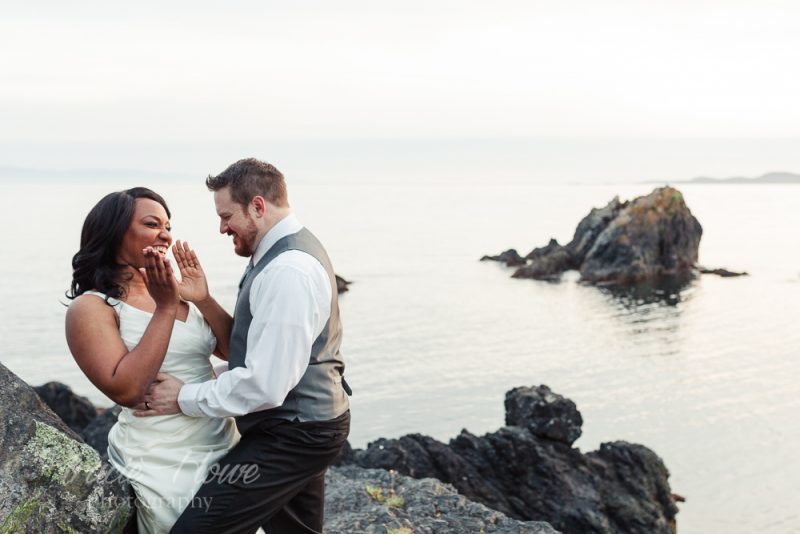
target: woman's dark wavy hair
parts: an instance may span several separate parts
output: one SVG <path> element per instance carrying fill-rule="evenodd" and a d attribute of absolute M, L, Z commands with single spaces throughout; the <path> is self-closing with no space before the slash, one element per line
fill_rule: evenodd
<path fill-rule="evenodd" d="M 127 190 L 111 193 L 102 198 L 87 215 L 82 228 L 79 251 L 72 258 L 73 275 L 70 290 L 65 294 L 69 299 L 73 299 L 87 291 L 93 289 L 106 294 L 109 298 L 122 298 L 125 292 L 124 283 L 128 281 L 132 275 L 124 276 L 123 271 L 126 266 L 117 263 L 116 256 L 125 234 L 131 224 L 136 199 L 144 198 L 156 201 L 163 206 L 169 219 L 171 214 L 164 199 L 152 190 L 142 187 L 136 187 Z"/>

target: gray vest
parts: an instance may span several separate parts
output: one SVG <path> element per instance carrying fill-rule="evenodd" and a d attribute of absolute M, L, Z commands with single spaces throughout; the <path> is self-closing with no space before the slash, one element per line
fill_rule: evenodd
<path fill-rule="evenodd" d="M 263 269 L 281 253 L 291 250 L 298 250 L 313 256 L 322 264 L 330 280 L 332 292 L 330 318 L 312 346 L 307 369 L 300 381 L 289 393 L 281 406 L 237 417 L 237 425 L 242 433 L 255 425 L 267 420 L 326 421 L 342 415 L 349 407 L 348 395 L 350 390 L 343 378 L 345 363 L 339 351 L 342 334 L 342 327 L 339 319 L 338 294 L 334 271 L 325 249 L 312 233 L 303 227 L 299 232 L 283 237 L 274 244 L 261 259 L 242 279 L 235 309 L 228 364 L 231 369 L 245 366 L 245 357 L 247 350 L 247 337 L 252 318 L 250 307 L 250 293 L 252 282 Z"/>

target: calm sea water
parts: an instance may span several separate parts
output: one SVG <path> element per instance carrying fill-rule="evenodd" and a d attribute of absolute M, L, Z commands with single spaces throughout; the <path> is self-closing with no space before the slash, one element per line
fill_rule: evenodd
<path fill-rule="evenodd" d="M 677 520 L 680 532 L 795 532 L 800 530 L 800 419 L 800 330 L 797 326 L 800 287 L 800 186 L 680 186 L 688 205 L 704 227 L 700 263 L 751 272 L 749 277 L 730 279 L 705 276 L 690 284 L 673 304 L 626 299 L 577 283 L 575 274 L 556 284 L 509 278 L 511 271 L 500 265 L 477 261 L 482 255 L 515 247 L 523 254 L 553 237 L 567 243 L 576 225 L 592 206 L 602 206 L 616 194 L 626 199 L 651 191 L 652 185 L 611 186 L 289 185 L 295 212 L 325 242 L 338 273 L 355 282 L 341 300 L 349 381 L 354 390 L 352 444 L 362 446 L 376 438 L 421 432 L 446 441 L 465 427 L 477 435 L 503 426 L 503 393 L 514 386 L 544 384 L 575 401 L 584 416 L 584 434 L 575 444 L 584 451 L 596 449 L 601 442 L 621 439 L 648 445 L 663 458 L 671 472 L 672 490 L 686 497 Z M 0 335 L 6 341 L 1 361 L 32 385 L 59 379 L 101 406 L 109 402 L 80 374 L 63 341 L 64 292 L 70 282 L 70 260 L 77 247 L 81 223 L 88 210 L 105 192 L 145 184 L 161 192 L 172 206 L 174 237 L 188 240 L 198 251 L 216 297 L 230 309 L 245 261 L 233 254 L 229 237 L 218 235 L 211 195 L 198 185 L 132 183 L 108 185 L 0 185 L 3 200 Z"/>

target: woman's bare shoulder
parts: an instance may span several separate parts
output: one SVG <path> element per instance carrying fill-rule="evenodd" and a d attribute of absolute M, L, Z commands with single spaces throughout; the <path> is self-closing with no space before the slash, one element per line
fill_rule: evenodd
<path fill-rule="evenodd" d="M 70 304 L 67 311 L 67 320 L 74 319 L 109 317 L 116 315 L 112 303 L 107 302 L 104 295 L 93 293 L 85 293 L 76 297 Z"/>

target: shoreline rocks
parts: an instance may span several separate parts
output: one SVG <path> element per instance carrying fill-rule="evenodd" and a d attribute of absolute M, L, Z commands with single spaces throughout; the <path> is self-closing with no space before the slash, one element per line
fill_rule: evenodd
<path fill-rule="evenodd" d="M 451 532 L 460 533 L 511 534 L 557 534 L 556 530 L 544 522 L 514 520 L 483 505 L 469 500 L 457 492 L 454 487 L 431 478 L 419 480 L 381 469 L 364 469 L 356 466 L 331 467 L 326 477 L 325 523 L 324 533 L 350 534 L 355 532 L 369 534 L 385 534 L 389 532 L 414 534 Z"/>
<path fill-rule="evenodd" d="M 73 392 L 69 386 L 58 382 L 50 382 L 40 386 L 32 387 L 51 410 L 89 445 L 104 459 L 107 457 L 108 437 L 108 432 L 116 422 L 121 409 L 116 405 L 106 409 L 98 409 L 85 397 L 80 396 Z"/>
<path fill-rule="evenodd" d="M 126 481 L 92 448 L 48 407 L 33 389 L 0 364 L 0 409 L 5 431 L 0 436 L 0 492 L 6 498 L 0 501 L 0 532 L 19 532 L 41 534 L 68 532 L 102 532 L 121 533 L 132 511 L 128 499 L 130 489 Z M 340 533 L 396 533 L 479 532 L 498 534 L 557 534 L 548 523 L 513 519 L 459 494 L 454 487 L 437 480 L 419 480 L 383 470 L 370 470 L 355 466 L 331 467 L 326 477 L 325 532 Z M 119 406 L 100 411 L 81 431 L 87 442 L 105 452 L 108 430 L 116 422 Z M 89 415 L 83 400 L 63 384 L 50 383 L 40 389 L 49 400 L 60 399 L 67 406 L 82 406 L 81 410 L 64 410 L 65 417 L 81 420 Z"/>
<path fill-rule="evenodd" d="M 506 427 L 480 437 L 465 430 L 446 444 L 424 435 L 412 434 L 395 439 L 378 439 L 363 450 L 350 450 L 340 459 L 340 463 L 391 470 L 416 478 L 434 478 L 453 485 L 461 494 L 515 519 L 545 521 L 566 533 L 611 532 L 672 534 L 675 530 L 677 509 L 668 482 L 669 472 L 659 457 L 645 446 L 620 441 L 602 444 L 599 450 L 585 454 L 570 446 L 580 434 L 581 416 L 573 402 L 553 392 L 545 386 L 533 388 L 516 388 L 506 393 Z"/>
<path fill-rule="evenodd" d="M 496 256 L 483 256 L 480 261 L 488 261 L 486 260 L 503 262 L 508 267 L 518 266 L 527 264 L 526 258 L 521 257 L 517 251 L 518 250 L 512 248 L 507 250 Z"/>
<path fill-rule="evenodd" d="M 58 382 L 50 382 L 33 388 L 51 410 L 74 431 L 78 433 L 90 423 L 97 415 L 97 411 L 92 403 L 85 397 L 77 395 L 67 386 Z"/>
<path fill-rule="evenodd" d="M 4 429 L 0 436 L 0 496 L 0 523 L 2 532 L 48 533 L 65 532 L 120 532 L 130 513 L 127 485 L 113 469 L 43 402 L 34 390 L 0 363 L 0 415 Z"/>
<path fill-rule="evenodd" d="M 736 272 L 728 270 L 724 268 L 709 269 L 704 267 L 698 266 L 698 272 L 701 274 L 713 274 L 722 277 L 730 277 L 749 276 L 749 273 L 745 272 Z"/>
<path fill-rule="evenodd" d="M 560 395 L 553 393 L 547 385 L 541 385 L 534 388 L 522 387 L 514 388 L 506 393 L 505 404 L 506 415 L 505 420 L 507 426 L 516 426 L 527 427 L 536 436 L 572 445 L 581 436 L 583 419 L 574 402 Z"/>
<path fill-rule="evenodd" d="M 551 534 L 557 530 L 569 533 L 599 532 L 674 533 L 679 497 L 671 493 L 667 469 L 659 457 L 647 447 L 622 441 L 603 443 L 598 450 L 584 454 L 572 445 L 580 435 L 583 418 L 573 402 L 543 386 L 514 388 L 505 395 L 506 426 L 480 437 L 464 430 L 447 444 L 420 434 L 377 440 L 361 451 L 347 445 L 326 479 L 326 532 L 467 532 Z M 42 402 L 32 389 L 0 364 L 0 408 L 7 431 L 1 438 L 0 487 L 9 498 L 0 504 L 0 524 L 21 532 L 57 532 L 55 525 L 81 531 L 119 531 L 131 512 L 127 499 L 129 489 L 125 481 Z M 118 406 L 102 411 L 81 432 L 89 443 L 105 451 L 108 429 L 115 423 Z M 74 394 L 67 387 L 50 385 L 46 390 L 57 390 L 62 399 Z M 66 475 L 75 471 L 86 476 L 78 478 Z"/>

